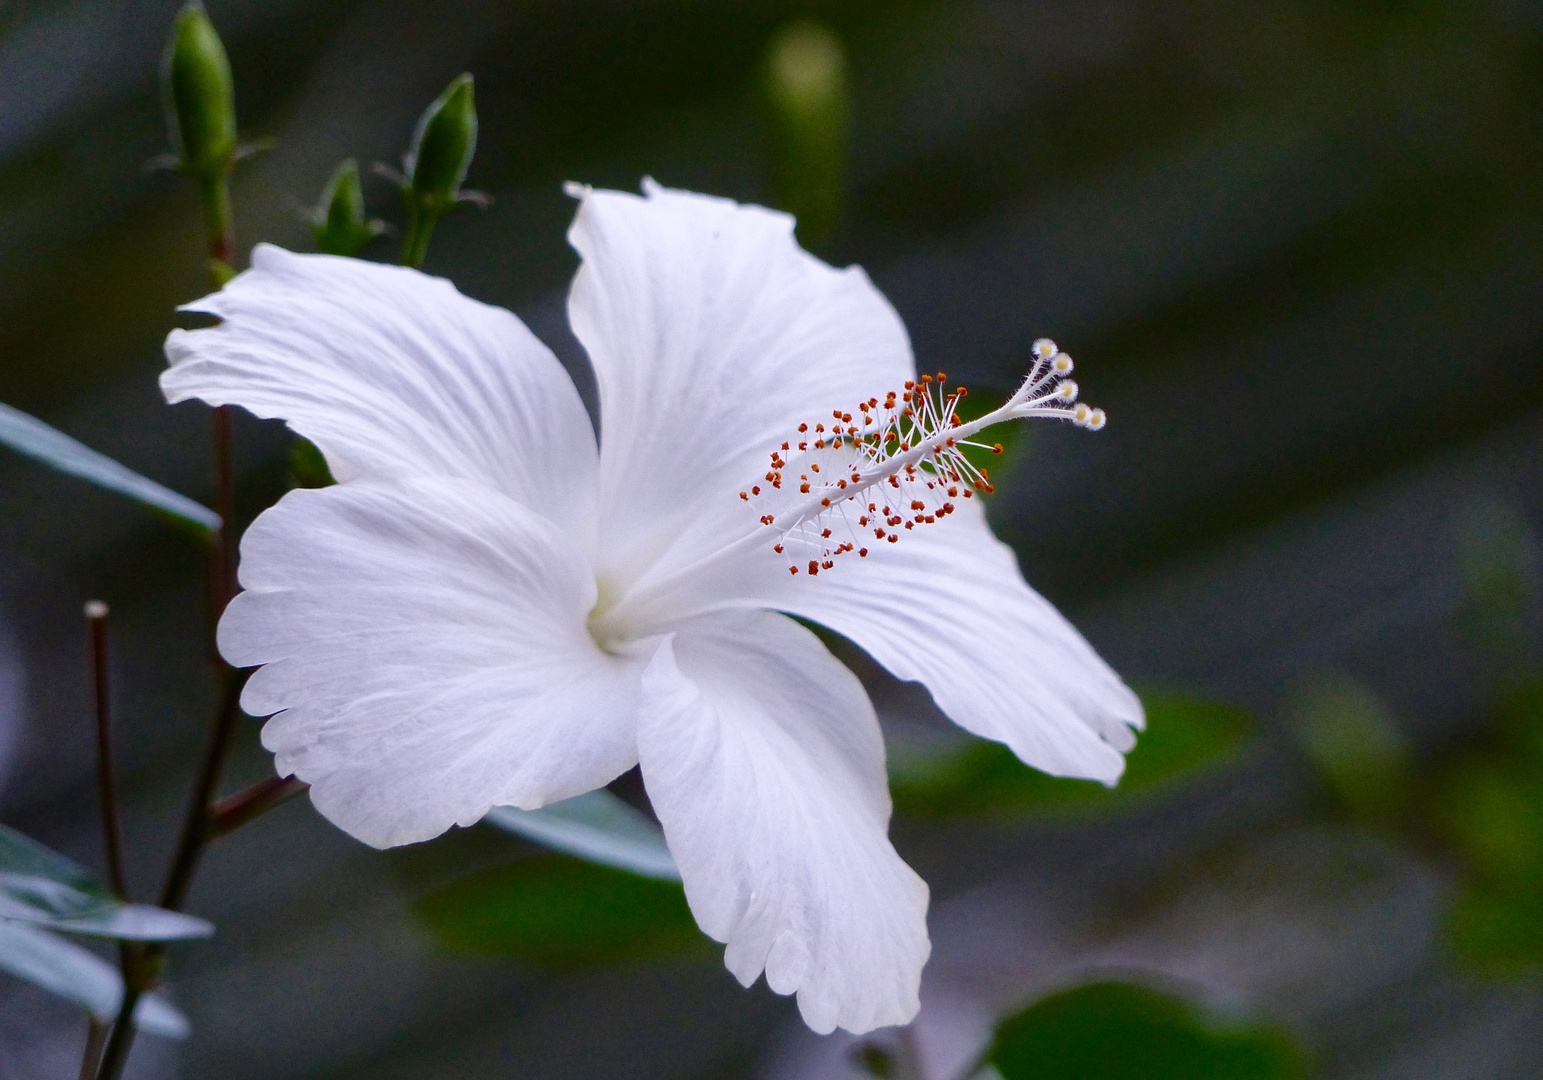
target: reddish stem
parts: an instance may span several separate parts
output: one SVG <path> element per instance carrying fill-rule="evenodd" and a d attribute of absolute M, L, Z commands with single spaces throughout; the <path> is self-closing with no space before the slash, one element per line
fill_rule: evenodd
<path fill-rule="evenodd" d="M 92 600 L 84 606 L 90 637 L 95 714 L 97 775 L 106 859 L 110 886 L 120 899 L 127 896 L 121 849 L 121 828 L 115 780 L 112 749 L 107 627 L 108 607 L 102 601 Z"/>

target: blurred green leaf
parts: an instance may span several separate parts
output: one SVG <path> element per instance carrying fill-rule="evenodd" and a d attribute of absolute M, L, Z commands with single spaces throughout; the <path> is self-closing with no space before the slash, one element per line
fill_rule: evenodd
<path fill-rule="evenodd" d="M 427 896 L 414 909 L 442 946 L 457 951 L 512 958 L 551 968 L 582 967 L 660 956 L 692 949 L 705 941 L 697 930 L 680 885 L 556 855 L 527 859 L 466 878 Z"/>
<path fill-rule="evenodd" d="M 886 1048 L 872 1043 L 863 1043 L 852 1050 L 849 1059 L 853 1065 L 868 1075 L 884 1080 L 892 1080 L 899 1075 L 899 1065 L 893 1052 Z"/>
<path fill-rule="evenodd" d="M 1516 975 L 1543 969 L 1543 737 L 1537 728 L 1543 717 L 1543 681 L 1535 678 L 1504 691 L 1497 704 L 1498 723 L 1488 751 L 1468 757 L 1443 773 L 1436 781 L 1428 802 L 1434 826 L 1460 856 L 1463 873 L 1459 891 L 1445 917 L 1448 942 L 1464 960 L 1482 972 L 1497 976 Z"/>
<path fill-rule="evenodd" d="M 679 881 L 681 877 L 667 846 L 662 830 L 655 822 L 606 789 L 598 789 L 530 812 L 512 807 L 494 807 L 483 821 L 542 845 L 570 855 L 651 878 Z"/>
<path fill-rule="evenodd" d="M 219 516 L 207 508 L 140 475 L 20 410 L 0 403 L 0 442 L 55 469 L 78 477 L 127 497 L 207 534 L 217 531 L 221 524 Z"/>
<path fill-rule="evenodd" d="M 81 1006 L 100 1022 L 109 1023 L 116 1015 L 122 996 L 122 977 L 113 966 L 82 947 L 38 928 L 0 919 L 0 969 Z M 188 1035 L 189 1026 L 185 1017 L 160 994 L 145 995 L 136 1008 L 135 1019 L 138 1026 L 147 1032 L 179 1039 Z"/>
<path fill-rule="evenodd" d="M 1529 652 L 1533 635 L 1529 613 L 1536 610 L 1538 594 L 1537 540 L 1526 518 L 1512 500 L 1489 496 L 1469 506 L 1456 528 L 1456 555 L 1463 582 L 1461 615 L 1464 628 L 1474 644 L 1507 664 L 1517 665 Z"/>
<path fill-rule="evenodd" d="M 1446 916 L 1446 928 L 1449 942 L 1465 961 L 1487 974 L 1503 977 L 1521 975 L 1543 968 L 1543 892 L 1536 888 L 1508 888 L 1470 885 L 1459 894 Z"/>
<path fill-rule="evenodd" d="M 1435 800 L 1438 825 L 1466 858 L 1470 871 L 1480 880 L 1509 887 L 1543 887 L 1543 777 L 1530 763 L 1478 758 L 1462 764 L 1447 778 Z"/>
<path fill-rule="evenodd" d="M 1325 675 L 1300 688 L 1290 708 L 1292 730 L 1299 744 L 1335 797 L 1355 816 L 1385 823 L 1396 818 L 1407 802 L 1410 793 L 1411 773 L 1408 749 L 1388 707 L 1373 691 L 1346 675 Z"/>
<path fill-rule="evenodd" d="M 998 816 L 1060 811 L 1111 812 L 1181 786 L 1186 780 L 1229 763 L 1253 730 L 1252 720 L 1244 711 L 1228 705 L 1180 695 L 1151 693 L 1144 697 L 1148 726 L 1127 758 L 1127 769 L 1119 785 L 1111 789 L 1096 782 L 1053 777 L 1026 766 L 1003 744 L 973 740 L 955 752 L 923 758 L 892 754 L 891 789 L 898 811 L 924 817 Z"/>
<path fill-rule="evenodd" d="M 1307 1055 L 1288 1035 L 1272 1028 L 1228 1026 L 1214 1023 L 1191 1004 L 1146 987 L 1104 980 L 1052 995 L 1001 1022 L 989 1051 L 989 1060 L 1006 1080 L 1292 1080 L 1308 1075 Z"/>
<path fill-rule="evenodd" d="M 1523 754 L 1536 767 L 1543 771 L 1543 676 L 1535 675 L 1505 689 L 1500 695 L 1496 708 L 1498 733 L 1506 744 Z"/>
<path fill-rule="evenodd" d="M 142 904 L 131 904 L 120 901 L 86 869 L 9 827 L 0 826 L 0 925 L 6 920 L 27 922 L 60 931 L 125 940 L 165 941 L 210 936 L 215 928 L 203 919 Z"/>
<path fill-rule="evenodd" d="M 805 19 L 785 27 L 772 38 L 767 54 L 766 93 L 771 115 L 773 171 L 777 205 L 796 216 L 800 240 L 807 246 L 816 245 L 835 231 L 841 217 L 846 179 L 848 100 L 845 49 L 831 28 Z"/>

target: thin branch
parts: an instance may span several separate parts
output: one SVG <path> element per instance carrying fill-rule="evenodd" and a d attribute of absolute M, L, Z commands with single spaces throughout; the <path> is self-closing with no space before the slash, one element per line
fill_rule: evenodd
<path fill-rule="evenodd" d="M 239 696 L 245 681 L 245 674 L 226 668 L 220 708 L 215 720 L 214 729 L 189 801 L 181 835 L 158 905 L 169 910 L 180 910 L 186 898 L 193 872 L 203 848 L 212 835 L 210 825 L 213 796 L 237 726 Z"/>
<path fill-rule="evenodd" d="M 93 1016 L 88 1021 L 87 1037 L 79 1075 L 80 1080 L 92 1080 L 97 1074 L 98 1064 L 101 1058 L 108 1031 L 108 1026 Z"/>
<path fill-rule="evenodd" d="M 118 1080 L 125 1064 L 136 1033 L 133 1015 L 144 992 L 142 988 L 126 983 L 118 1014 L 115 1020 L 96 1074 L 98 1080 Z"/>
<path fill-rule="evenodd" d="M 309 784 L 291 775 L 283 777 L 271 777 L 249 787 L 217 803 L 210 811 L 208 831 L 210 839 L 219 838 L 240 827 L 264 813 L 309 790 Z"/>
<path fill-rule="evenodd" d="M 110 885 L 120 900 L 127 896 L 121 848 L 121 827 L 113 764 L 107 630 L 108 606 L 99 599 L 86 602 L 85 611 L 90 637 L 95 714 L 97 774 L 105 853 Z"/>
<path fill-rule="evenodd" d="M 237 727 L 238 702 L 245 674 L 225 667 L 222 696 L 211 739 L 191 796 L 178 845 L 158 906 L 178 911 L 184 903 L 200 853 L 210 836 L 210 811 L 213 793 L 230 748 L 231 739 Z M 97 1080 L 119 1080 L 135 1036 L 134 1011 L 146 991 L 151 987 L 164 962 L 165 944 L 154 942 L 139 948 L 136 943 L 126 943 L 123 950 L 124 994 L 97 1075 Z"/>
<path fill-rule="evenodd" d="M 239 697 L 246 677 L 223 662 L 213 641 L 218 621 L 237 588 L 236 563 L 232 413 L 228 405 L 214 409 L 212 443 L 216 488 L 216 510 L 223 521 L 211 554 L 209 601 L 211 658 L 221 683 L 221 699 L 213 730 L 189 803 L 176 851 L 160 896 L 160 906 L 169 910 L 181 910 L 201 851 L 213 834 L 214 794 L 237 727 Z M 166 959 L 164 943 L 152 943 L 143 947 L 127 942 L 123 951 L 124 995 L 96 1075 L 98 1080 L 119 1080 L 137 1030 L 132 1017 L 139 1001 L 155 982 Z M 222 172 L 201 182 L 212 287 L 221 290 L 232 274 L 235 239 L 228 173 Z"/>

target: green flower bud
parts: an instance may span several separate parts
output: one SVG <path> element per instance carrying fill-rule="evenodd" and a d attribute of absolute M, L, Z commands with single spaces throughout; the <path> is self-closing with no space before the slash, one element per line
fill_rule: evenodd
<path fill-rule="evenodd" d="M 342 162 L 326 185 L 311 220 L 314 237 L 319 250 L 328 254 L 352 256 L 385 228 L 379 220 L 366 220 L 364 199 L 356 160 L 349 158 Z"/>
<path fill-rule="evenodd" d="M 406 175 L 403 188 L 408 220 L 402 260 L 406 266 L 421 267 L 434 228 L 439 216 L 458 202 L 472 202 L 485 205 L 488 197 L 460 188 L 475 152 L 478 124 L 475 108 L 472 75 L 464 74 L 456 78 L 421 116 L 404 163 Z"/>
<path fill-rule="evenodd" d="M 478 123 L 475 109 L 472 75 L 464 74 L 455 79 L 422 115 L 417 126 L 412 144 L 405 161 L 411 196 L 422 208 L 431 212 L 442 212 L 459 199 L 461 184 L 469 168 L 476 146 Z"/>
<path fill-rule="evenodd" d="M 228 173 L 236 147 L 236 128 L 233 82 L 226 50 L 199 0 L 190 0 L 177 15 L 165 57 L 164 78 L 169 130 L 180 168 L 205 180 Z"/>

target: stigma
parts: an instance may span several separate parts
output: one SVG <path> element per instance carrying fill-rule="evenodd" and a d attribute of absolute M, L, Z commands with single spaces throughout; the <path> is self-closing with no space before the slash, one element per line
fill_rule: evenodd
<path fill-rule="evenodd" d="M 1078 401 L 1078 385 L 1070 378 L 1074 361 L 1047 338 L 1034 342 L 1032 367 L 1019 389 L 1001 407 L 966 422 L 958 414 L 968 391 L 962 385 L 950 388 L 945 373 L 925 374 L 896 390 L 857 404 L 854 410 L 835 409 L 828 420 L 803 424 L 771 454 L 767 473 L 739 496 L 754 506 L 761 525 L 774 532 L 773 551 L 787 559 L 790 574 L 815 576 L 834 567 L 837 558 L 855 553 L 861 559 L 880 546 L 896 544 L 916 528 L 934 524 L 956 512 L 962 501 L 993 492 L 987 470 L 971 462 L 966 448 L 1002 453 L 1002 444 L 975 441 L 974 436 L 999 423 L 1033 417 L 1061 419 L 1096 432 L 1106 424 L 1105 412 Z"/>

